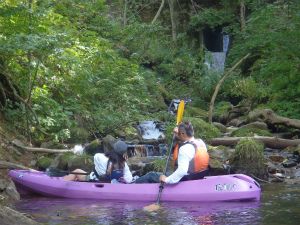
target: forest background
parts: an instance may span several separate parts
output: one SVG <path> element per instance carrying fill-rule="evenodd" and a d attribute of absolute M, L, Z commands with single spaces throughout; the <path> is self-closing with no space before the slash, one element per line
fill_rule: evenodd
<path fill-rule="evenodd" d="M 18 130 L 31 143 L 36 145 L 46 140 L 65 142 L 78 137 L 82 138 L 82 142 L 96 138 L 100 138 L 112 133 L 118 136 L 120 132 L 129 133 L 142 121 L 149 119 L 174 124 L 175 119 L 168 114 L 168 107 L 173 99 L 192 99 L 190 106 L 207 112 L 217 84 L 224 74 L 246 55 L 250 54 L 239 67 L 234 70 L 222 84 L 215 100 L 214 113 L 214 121 L 231 105 L 246 104 L 252 109 L 269 108 L 281 116 L 298 119 L 300 114 L 300 4 L 298 0 L 150 0 L 117 0 L 113 1 L 95 0 L 90 1 L 80 0 L 0 0 L 0 94 L 1 122 L 5 121 L 7 130 Z M 199 38 L 199 34 L 204 28 L 213 30 L 222 26 L 222 34 L 230 34 L 230 47 L 227 55 L 224 73 L 209 71 L 205 62 L 209 53 Z"/>

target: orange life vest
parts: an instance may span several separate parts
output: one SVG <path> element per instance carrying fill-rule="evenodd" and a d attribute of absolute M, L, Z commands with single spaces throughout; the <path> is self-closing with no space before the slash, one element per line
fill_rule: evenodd
<path fill-rule="evenodd" d="M 207 151 L 206 146 L 204 146 L 202 141 L 197 141 L 197 139 L 194 141 L 186 142 L 182 144 L 176 144 L 173 154 L 173 165 L 175 170 L 177 169 L 178 165 L 178 156 L 179 148 L 186 144 L 191 144 L 194 146 L 195 150 L 195 155 L 189 163 L 188 173 L 194 173 L 198 172 L 207 168 L 209 163 L 209 155 Z"/>

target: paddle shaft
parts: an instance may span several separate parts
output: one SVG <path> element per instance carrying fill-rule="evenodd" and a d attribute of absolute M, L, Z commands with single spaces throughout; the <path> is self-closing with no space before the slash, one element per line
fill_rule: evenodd
<path fill-rule="evenodd" d="M 165 167 L 164 171 L 164 175 L 166 175 L 167 170 L 171 154 L 174 141 L 175 141 L 176 133 L 174 133 L 172 141 L 171 147 L 169 151 L 169 153 Z M 160 201 L 160 199 L 164 183 L 162 181 L 159 188 L 159 192 L 157 202 L 156 204 L 159 205 Z"/>
<path fill-rule="evenodd" d="M 91 173 L 76 172 L 64 171 L 57 168 L 52 168 L 50 167 L 46 169 L 46 174 L 51 177 L 60 177 L 71 174 L 85 175 L 89 175 Z"/>
<path fill-rule="evenodd" d="M 91 173 L 84 173 L 76 172 L 72 172 L 66 171 L 69 173 L 66 175 L 72 174 L 85 175 L 89 175 Z"/>

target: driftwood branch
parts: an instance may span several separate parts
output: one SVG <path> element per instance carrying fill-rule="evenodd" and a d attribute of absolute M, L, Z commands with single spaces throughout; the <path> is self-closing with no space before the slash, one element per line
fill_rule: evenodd
<path fill-rule="evenodd" d="M 211 100 L 209 108 L 208 121 L 210 123 L 212 122 L 212 118 L 214 103 L 216 97 L 218 93 L 219 89 L 221 85 L 228 76 L 243 62 L 250 54 L 249 52 L 245 57 L 244 57 L 234 66 L 228 71 L 222 79 L 218 82 L 213 95 Z"/>
<path fill-rule="evenodd" d="M 271 183 L 269 181 L 263 180 L 257 177 L 252 174 L 251 173 L 251 178 L 252 176 L 255 180 L 265 183 Z"/>
<path fill-rule="evenodd" d="M 165 0 L 162 0 L 160 7 L 155 16 L 152 22 L 152 24 L 156 22 L 164 6 L 165 2 Z"/>
<path fill-rule="evenodd" d="M 256 140 L 263 142 L 266 147 L 274 149 L 283 149 L 289 147 L 297 147 L 299 144 L 300 146 L 300 139 L 293 140 L 276 138 L 277 137 L 269 137 L 257 136 L 252 137 Z M 209 144 L 213 146 L 217 146 L 221 145 L 226 146 L 235 146 L 241 139 L 245 139 L 249 137 L 227 137 L 225 138 L 214 138 L 209 141 Z"/>

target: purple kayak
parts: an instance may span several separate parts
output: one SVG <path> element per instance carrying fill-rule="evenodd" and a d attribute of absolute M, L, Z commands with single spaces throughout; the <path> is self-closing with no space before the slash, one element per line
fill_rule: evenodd
<path fill-rule="evenodd" d="M 93 199 L 120 200 L 149 201 L 155 202 L 157 200 L 160 184 L 123 184 L 92 182 L 63 181 L 61 177 L 49 177 L 45 172 L 22 170 L 9 170 L 9 176 L 14 182 L 20 194 L 39 194 L 44 196 L 70 198 Z M 261 189 L 258 183 L 253 179 L 248 176 L 241 174 L 234 174 L 232 175 L 210 176 L 200 180 L 185 181 L 174 184 L 165 184 L 161 196 L 161 201 L 189 201 L 193 202 L 202 201 L 260 201 Z"/>

